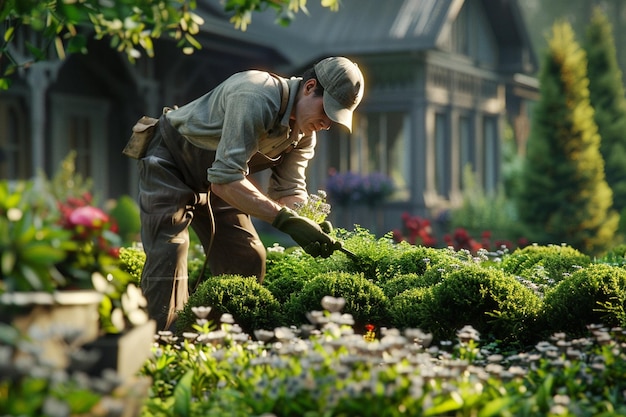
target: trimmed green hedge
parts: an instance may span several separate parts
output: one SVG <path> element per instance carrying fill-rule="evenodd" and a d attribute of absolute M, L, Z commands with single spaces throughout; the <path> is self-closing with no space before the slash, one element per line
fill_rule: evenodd
<path fill-rule="evenodd" d="M 215 323 L 219 322 L 220 316 L 224 313 L 232 314 L 235 320 L 245 332 L 252 333 L 254 329 L 272 329 L 282 323 L 282 318 L 280 305 L 269 290 L 258 283 L 255 278 L 235 275 L 223 275 L 212 277 L 200 284 L 196 290 L 190 297 L 185 307 L 179 314 L 176 325 L 176 329 L 178 333 L 191 330 L 196 318 L 190 307 L 199 306 L 208 306 L 212 307 L 209 319 Z"/>
<path fill-rule="evenodd" d="M 555 332 L 565 332 L 573 336 L 582 336 L 586 331 L 586 326 L 590 324 L 602 324 L 606 326 L 623 326 L 626 322 L 626 270 L 621 267 L 599 264 L 595 264 L 579 270 L 567 277 L 554 288 L 547 292 L 544 300 L 545 306 L 544 319 L 548 330 Z"/>

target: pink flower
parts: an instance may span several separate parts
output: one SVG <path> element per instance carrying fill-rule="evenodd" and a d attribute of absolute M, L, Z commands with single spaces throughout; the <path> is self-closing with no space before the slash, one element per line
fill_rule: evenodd
<path fill-rule="evenodd" d="M 69 223 L 74 226 L 82 226 L 93 229 L 100 229 L 110 218 L 99 208 L 91 206 L 83 206 L 77 208 L 72 211 L 69 217 Z"/>

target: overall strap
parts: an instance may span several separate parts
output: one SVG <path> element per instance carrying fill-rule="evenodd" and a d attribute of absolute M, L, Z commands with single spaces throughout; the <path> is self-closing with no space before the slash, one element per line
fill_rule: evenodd
<path fill-rule="evenodd" d="M 274 73 L 269 73 L 279 81 L 279 88 L 281 92 L 281 103 L 279 112 L 278 116 L 278 120 L 281 121 L 285 113 L 289 97 L 289 87 L 287 81 L 282 77 Z"/>

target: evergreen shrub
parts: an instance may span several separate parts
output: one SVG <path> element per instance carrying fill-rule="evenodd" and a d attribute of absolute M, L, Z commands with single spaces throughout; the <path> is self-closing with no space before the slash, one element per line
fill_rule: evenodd
<path fill-rule="evenodd" d="M 547 292 L 544 300 L 545 308 L 544 318 L 546 323 L 545 327 L 547 332 L 565 332 L 573 337 L 582 336 L 587 330 L 587 325 L 594 324 L 601 324 L 607 326 L 626 326 L 626 270 L 621 267 L 603 264 L 593 264 L 572 274 L 559 283 L 556 287 Z"/>
<path fill-rule="evenodd" d="M 342 297 L 347 301 L 341 313 L 347 313 L 352 315 L 355 321 L 355 330 L 360 331 L 365 324 L 371 323 L 379 327 L 388 325 L 388 300 L 381 288 L 366 279 L 362 273 L 353 273 L 333 271 L 320 274 L 304 284 L 301 291 L 287 302 L 284 307 L 288 324 L 297 325 L 308 323 L 306 316 L 306 312 L 322 310 L 321 301 L 324 296 Z"/>
<path fill-rule="evenodd" d="M 518 249 L 502 259 L 501 267 L 507 273 L 522 277 L 536 284 L 540 284 L 552 286 L 558 283 L 567 275 L 582 267 L 588 266 L 591 262 L 591 258 L 587 255 L 567 245 L 555 245 L 551 244 L 546 246 L 538 245 L 531 245 L 521 249 Z"/>
<path fill-rule="evenodd" d="M 424 281 L 423 276 L 415 273 L 408 273 L 399 275 L 385 282 L 381 287 L 384 293 L 390 300 L 406 290 L 416 288 L 427 287 L 431 285 Z"/>
<path fill-rule="evenodd" d="M 381 284 L 399 275 L 410 274 L 424 275 L 430 268 L 437 268 L 442 265 L 446 265 L 452 262 L 458 262 L 458 259 L 454 258 L 449 251 L 422 246 L 413 246 L 409 245 L 405 242 L 401 242 L 395 246 L 400 249 L 394 253 L 394 256 L 390 259 L 388 269 L 379 273 Z"/>
<path fill-rule="evenodd" d="M 436 339 L 454 339 L 456 331 L 467 325 L 471 325 L 482 334 L 502 341 L 523 340 L 528 339 L 541 307 L 541 301 L 537 295 L 517 281 L 514 277 L 497 268 L 486 268 L 476 264 L 469 264 L 449 273 L 438 285 L 430 287 L 431 291 L 425 293 L 422 301 L 419 305 L 419 315 L 418 322 L 410 325 L 432 333 Z"/>
<path fill-rule="evenodd" d="M 192 307 L 206 306 L 212 308 L 208 319 L 215 323 L 219 322 L 220 316 L 225 313 L 230 313 L 243 330 L 251 335 L 254 329 L 272 329 L 282 324 L 282 317 L 280 313 L 280 305 L 268 289 L 259 284 L 255 278 L 236 275 L 221 275 L 210 278 L 199 285 L 195 292 L 191 294 L 187 303 L 179 314 L 176 325 L 176 331 L 180 333 L 191 330 L 193 325 L 196 321 L 196 317 L 191 310 Z"/>
<path fill-rule="evenodd" d="M 323 270 L 321 266 L 323 262 L 320 262 L 320 258 L 313 258 L 300 249 L 291 248 L 281 252 L 268 251 L 267 256 L 265 277 L 263 283 L 267 286 L 272 286 L 273 281 L 288 278 L 292 280 L 306 280 L 310 279 L 319 272 Z"/>
<path fill-rule="evenodd" d="M 282 304 L 288 301 L 291 297 L 291 296 L 300 292 L 308 279 L 297 275 L 289 274 L 284 275 L 275 277 L 274 276 L 265 287 L 270 291 L 278 302 Z"/>
<path fill-rule="evenodd" d="M 429 287 L 415 287 L 406 290 L 391 298 L 389 311 L 392 325 L 396 328 L 400 329 L 413 328 L 423 328 L 423 323 L 421 322 L 420 311 L 421 304 L 426 294 L 433 290 Z"/>
<path fill-rule="evenodd" d="M 335 271 L 344 271 L 350 273 L 362 273 L 364 277 L 377 284 L 384 280 L 387 272 L 399 253 L 408 249 L 410 245 L 395 244 L 391 236 L 387 235 L 381 238 L 378 238 L 367 230 L 356 226 L 354 231 L 349 232 L 342 229 L 336 229 L 335 232 L 338 239 L 343 242 L 344 246 L 357 255 L 357 260 L 352 260 L 337 250 L 334 255 L 323 262 L 326 270 Z"/>

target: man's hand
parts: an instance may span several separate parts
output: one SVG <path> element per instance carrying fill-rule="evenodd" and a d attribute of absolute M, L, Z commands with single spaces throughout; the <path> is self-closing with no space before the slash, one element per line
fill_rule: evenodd
<path fill-rule="evenodd" d="M 329 221 L 327 220 L 320 223 L 319 222 L 320 229 L 321 227 L 322 231 L 328 234 L 332 233 L 333 229 L 334 229 L 332 223 Z"/>
<path fill-rule="evenodd" d="M 295 242 L 299 244 L 305 252 L 313 256 L 329 257 L 334 251 L 340 249 L 341 244 L 323 231 L 318 224 L 305 217 L 301 217 L 292 210 L 284 206 L 279 212 L 272 224 L 277 229 L 291 236 Z"/>

